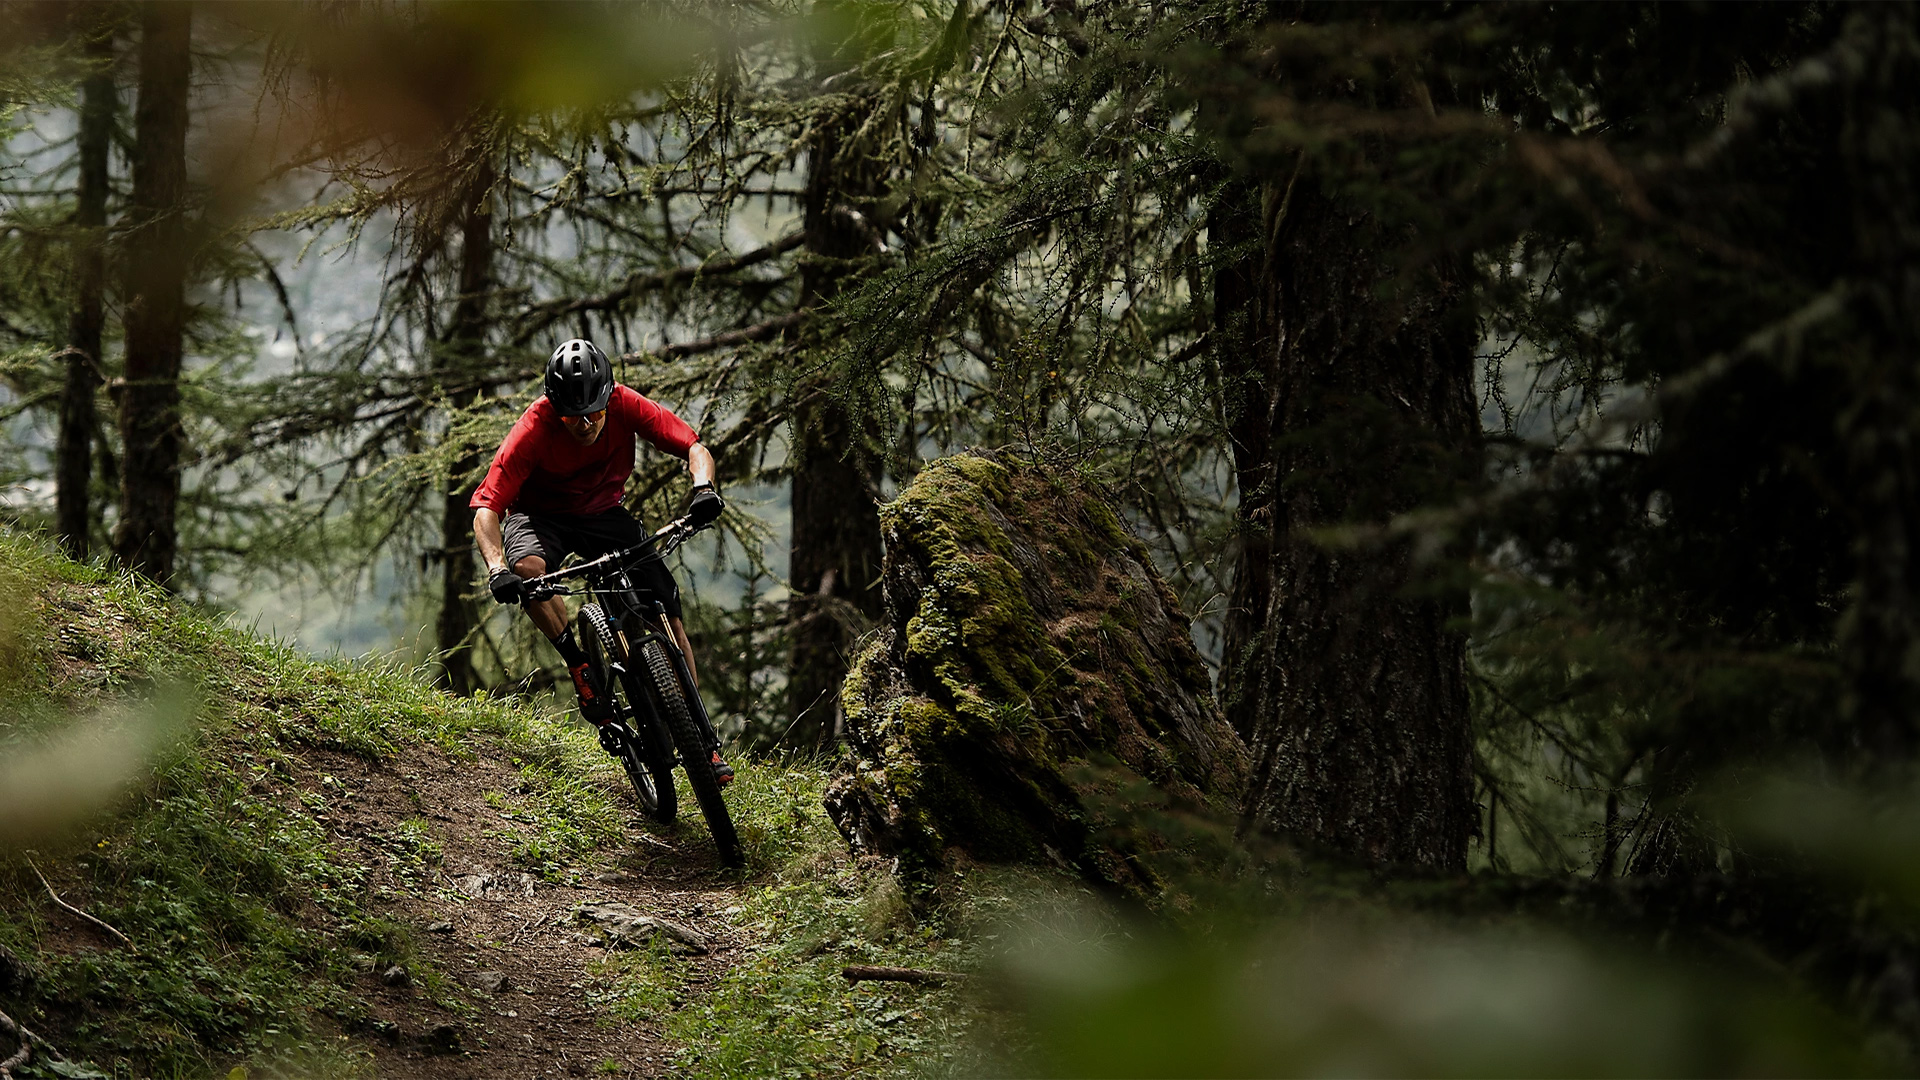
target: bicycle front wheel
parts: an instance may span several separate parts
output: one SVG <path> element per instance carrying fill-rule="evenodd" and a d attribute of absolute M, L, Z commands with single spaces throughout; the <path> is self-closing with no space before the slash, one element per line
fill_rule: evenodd
<path fill-rule="evenodd" d="M 680 759 L 696 801 L 706 819 L 724 865 L 735 868 L 744 864 L 744 854 L 715 773 L 709 749 L 690 711 L 675 667 L 659 640 L 648 640 L 640 646 L 638 667 L 647 673 L 662 717 L 678 748 Z"/>
<path fill-rule="evenodd" d="M 647 703 L 630 671 L 624 673 L 620 680 L 614 680 L 609 658 L 620 660 L 623 669 L 631 666 L 618 637 L 613 632 L 605 613 L 597 604 L 582 605 L 578 622 L 583 650 L 614 706 L 615 716 L 624 722 L 626 734 L 610 737 L 603 731 L 603 745 L 620 761 L 643 812 L 656 821 L 670 824 L 677 818 L 677 794 L 672 777 L 670 747 L 648 715 Z M 648 748 L 642 735 L 656 732 L 654 746 Z M 619 701 L 623 690 L 627 701 Z"/>

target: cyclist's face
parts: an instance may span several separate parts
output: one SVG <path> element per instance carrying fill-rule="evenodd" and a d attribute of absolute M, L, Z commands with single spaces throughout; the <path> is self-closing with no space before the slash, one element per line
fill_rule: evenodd
<path fill-rule="evenodd" d="M 574 439 L 583 445 L 590 445 L 596 440 L 603 429 L 606 413 L 604 409 L 582 416 L 569 416 L 561 418 L 563 424 Z"/>

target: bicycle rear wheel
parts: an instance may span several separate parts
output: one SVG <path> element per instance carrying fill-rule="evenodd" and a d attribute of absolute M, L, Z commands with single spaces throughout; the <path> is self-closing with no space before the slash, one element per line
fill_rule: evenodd
<path fill-rule="evenodd" d="M 582 647 L 600 683 L 613 700 L 616 716 L 625 724 L 620 734 L 610 736 L 603 730 L 602 745 L 620 761 L 643 812 L 656 821 L 669 824 L 677 818 L 677 792 L 672 778 L 670 746 L 658 724 L 651 720 L 647 703 L 631 671 L 624 671 L 618 688 L 608 658 L 620 659 L 623 669 L 632 666 L 602 609 L 596 604 L 583 604 L 578 621 Z M 653 735 L 651 749 L 641 734 Z M 627 701 L 619 701 L 623 691 Z"/>
<path fill-rule="evenodd" d="M 713 836 L 723 864 L 730 867 L 743 866 L 744 854 L 735 828 L 725 804 L 707 745 L 689 709 L 675 666 L 658 640 L 647 640 L 640 646 L 638 667 L 645 667 L 661 715 L 672 735 L 692 791 Z"/>

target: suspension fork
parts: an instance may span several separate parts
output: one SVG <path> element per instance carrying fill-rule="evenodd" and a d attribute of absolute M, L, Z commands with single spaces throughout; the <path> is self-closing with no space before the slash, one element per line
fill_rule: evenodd
<path fill-rule="evenodd" d="M 648 629 L 642 640 L 658 639 L 673 664 L 683 688 L 683 697 L 689 705 L 690 711 L 701 731 L 708 750 L 715 751 L 720 748 L 720 741 L 708 715 L 703 699 L 697 690 L 690 666 L 671 632 L 671 625 L 666 615 L 664 604 L 654 600 L 652 613 L 647 617 Z M 638 643 L 629 643 L 629 656 Z"/>

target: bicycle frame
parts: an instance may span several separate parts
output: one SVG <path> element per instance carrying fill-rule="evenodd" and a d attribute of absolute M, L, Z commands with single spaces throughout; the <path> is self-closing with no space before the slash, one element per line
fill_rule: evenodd
<path fill-rule="evenodd" d="M 593 615 L 579 617 L 582 624 L 591 622 L 593 639 L 606 645 L 599 660 L 616 669 L 608 673 L 625 686 L 631 725 L 620 723 L 619 696 L 612 693 L 616 718 L 598 725 L 602 747 L 621 760 L 643 808 L 661 822 L 675 821 L 675 788 L 670 769 L 680 767 L 713 836 L 724 866 L 744 866 L 744 851 L 721 792 L 732 772 L 721 773 L 720 743 L 692 677 L 691 665 L 672 631 L 663 599 L 636 585 L 631 570 L 647 559 L 662 558 L 699 531 L 680 519 L 639 544 L 529 580 L 522 588 L 529 603 L 572 592 L 561 582 L 584 577 Z M 661 651 L 656 654 L 650 646 L 657 640 Z"/>
<path fill-rule="evenodd" d="M 523 586 L 528 603 L 559 595 L 577 595 L 560 583 L 575 577 L 586 578 L 585 596 L 601 604 L 630 659 L 647 640 L 659 640 L 674 666 L 688 705 L 710 749 L 718 749 L 719 741 L 695 683 L 691 667 L 668 623 L 664 602 L 633 583 L 628 569 L 647 559 L 662 559 L 701 530 L 677 520 L 636 545 L 530 579 Z M 646 629 L 637 640 L 628 640 L 628 627 L 636 620 Z"/>

